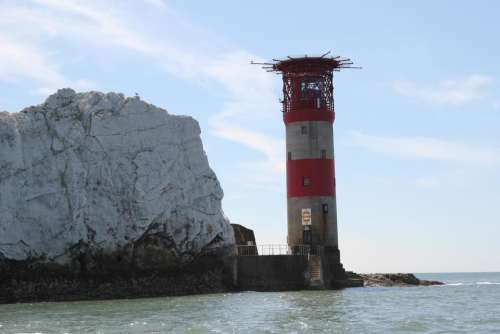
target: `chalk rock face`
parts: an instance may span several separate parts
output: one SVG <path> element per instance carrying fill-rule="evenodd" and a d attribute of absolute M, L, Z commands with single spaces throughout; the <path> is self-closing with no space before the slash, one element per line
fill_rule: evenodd
<path fill-rule="evenodd" d="M 232 229 L 221 208 L 223 193 L 215 174 L 210 168 L 202 146 L 199 124 L 191 117 L 169 115 L 166 111 L 144 102 L 137 97 L 125 98 L 122 94 L 90 92 L 77 94 L 72 89 L 63 89 L 51 96 L 41 105 L 27 108 L 18 113 L 0 112 L 0 259 L 29 260 L 66 264 L 89 254 L 122 254 L 141 266 L 171 258 L 189 258 L 206 251 L 217 249 L 232 249 L 235 241 Z"/>

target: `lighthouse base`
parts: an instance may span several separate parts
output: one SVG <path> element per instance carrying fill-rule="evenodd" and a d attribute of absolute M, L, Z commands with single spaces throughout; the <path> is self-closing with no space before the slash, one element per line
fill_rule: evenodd
<path fill-rule="evenodd" d="M 354 287 L 363 286 L 363 280 L 356 279 L 347 274 L 340 260 L 340 256 L 337 248 L 326 248 L 322 254 L 294 255 L 260 255 L 256 253 L 243 253 L 235 258 L 233 277 L 233 281 L 234 287 L 238 290 L 269 291 L 297 290 L 310 289 L 339 289 L 349 287 Z"/>
<path fill-rule="evenodd" d="M 363 286 L 363 281 L 354 280 L 348 275 L 340 261 L 340 252 L 338 248 L 330 247 L 325 247 L 324 252 L 321 257 L 321 263 L 323 286 L 324 289 L 338 289 L 342 288 L 349 287 Z"/>

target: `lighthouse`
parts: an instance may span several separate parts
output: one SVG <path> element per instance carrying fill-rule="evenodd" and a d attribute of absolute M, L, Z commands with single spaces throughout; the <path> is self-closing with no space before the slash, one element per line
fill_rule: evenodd
<path fill-rule="evenodd" d="M 335 112 L 333 90 L 333 73 L 344 68 L 354 68 L 350 59 L 325 54 L 321 56 L 288 57 L 281 60 L 276 59 L 268 63 L 260 63 L 264 69 L 281 74 L 283 82 L 282 114 L 286 130 L 286 166 L 288 245 L 291 250 L 305 246 L 311 249 L 320 249 L 323 261 L 335 273 L 344 272 L 341 264 L 338 243 L 334 144 L 333 135 L 333 125 L 335 118 Z"/>

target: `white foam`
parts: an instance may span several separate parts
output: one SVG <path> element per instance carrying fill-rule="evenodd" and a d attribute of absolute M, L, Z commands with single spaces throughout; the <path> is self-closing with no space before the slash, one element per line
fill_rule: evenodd
<path fill-rule="evenodd" d="M 500 282 L 491 282 L 485 281 L 483 282 L 473 282 L 465 283 L 461 282 L 455 283 L 448 283 L 444 285 L 446 286 L 464 286 L 481 285 L 500 285 Z"/>

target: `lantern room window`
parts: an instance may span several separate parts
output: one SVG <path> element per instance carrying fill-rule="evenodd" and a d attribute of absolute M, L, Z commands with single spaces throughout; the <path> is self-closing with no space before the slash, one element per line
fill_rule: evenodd
<path fill-rule="evenodd" d="M 306 77 L 305 79 L 301 81 L 300 86 L 300 95 L 301 99 L 309 100 L 312 99 L 320 98 L 321 96 L 322 86 L 322 82 L 320 77 Z"/>
<path fill-rule="evenodd" d="M 325 83 L 324 78 L 320 77 L 312 76 L 309 76 L 302 78 L 299 84 L 299 98 L 298 105 L 301 108 L 312 108 L 318 110 L 328 106 L 325 102 Z"/>

